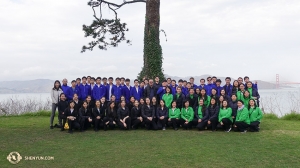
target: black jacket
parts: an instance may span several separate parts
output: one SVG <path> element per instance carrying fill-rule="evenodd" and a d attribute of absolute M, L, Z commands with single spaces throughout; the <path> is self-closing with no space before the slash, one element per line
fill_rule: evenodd
<path fill-rule="evenodd" d="M 187 94 L 186 96 L 186 100 L 190 101 L 189 102 L 189 106 L 193 108 L 194 109 L 198 104 L 198 98 L 197 94 L 194 94 L 192 99 L 190 96 L 190 94 Z"/>
<path fill-rule="evenodd" d="M 198 112 L 199 106 L 197 106 L 194 110 L 194 118 L 201 119 L 198 114 Z M 202 108 L 202 118 L 204 118 L 206 110 L 206 108 L 204 105 Z"/>
<path fill-rule="evenodd" d="M 233 86 L 232 89 L 232 94 L 231 95 L 235 94 L 236 95 L 239 90 L 239 88 Z"/>
<path fill-rule="evenodd" d="M 95 117 L 100 116 L 100 119 L 103 119 L 105 115 L 105 111 L 101 111 L 101 106 L 100 109 L 96 109 L 98 108 L 96 107 L 94 108 L 93 108 L 92 112 L 94 117 L 97 118 Z"/>
<path fill-rule="evenodd" d="M 205 115 L 206 116 L 202 118 L 203 121 L 214 120 L 218 120 L 219 110 L 220 110 L 219 106 L 209 106 L 206 110 Z"/>
<path fill-rule="evenodd" d="M 86 119 L 91 118 L 91 113 L 90 109 L 86 108 L 88 109 L 86 109 L 82 107 L 79 109 L 80 116 L 81 114 L 81 119 L 85 120 Z"/>
<path fill-rule="evenodd" d="M 75 102 L 74 100 L 75 105 L 74 108 L 76 111 L 80 111 L 78 110 L 80 109 L 82 105 L 82 101 L 78 100 L 78 102 Z"/>
<path fill-rule="evenodd" d="M 59 101 L 58 104 L 58 109 L 59 115 L 64 115 L 62 114 L 65 110 L 66 109 L 68 108 L 69 104 L 67 101 Z"/>
<path fill-rule="evenodd" d="M 149 85 L 145 88 L 144 93 L 143 97 L 144 96 L 145 97 L 149 97 L 151 101 L 152 97 L 156 97 L 157 93 L 156 95 L 158 89 L 159 88 L 154 85 L 152 87 Z M 151 97 L 151 93 L 152 91 L 153 95 Z"/>
<path fill-rule="evenodd" d="M 138 118 L 136 117 L 141 117 L 141 108 L 140 107 L 138 108 L 134 107 L 131 109 L 131 113 L 130 116 L 132 120 L 134 120 Z"/>
<path fill-rule="evenodd" d="M 106 115 L 104 115 L 108 118 L 110 118 L 114 120 L 117 118 L 117 111 L 114 107 L 112 110 L 109 106 L 106 111 Z"/>
<path fill-rule="evenodd" d="M 117 112 L 118 120 L 124 119 L 126 117 L 130 115 L 129 110 L 126 106 L 124 109 L 121 107 L 120 107 Z"/>
<path fill-rule="evenodd" d="M 173 101 L 176 101 L 176 107 L 180 109 L 184 106 L 183 103 L 184 99 L 185 101 L 185 96 L 182 92 L 178 98 L 177 99 L 177 95 L 176 93 L 173 97 Z"/>
<path fill-rule="evenodd" d="M 237 101 L 234 102 L 232 101 L 229 102 L 229 107 L 233 108 L 232 109 L 232 116 L 236 117 L 238 108 L 237 103 Z"/>
<path fill-rule="evenodd" d="M 154 118 L 155 114 L 155 111 L 153 106 L 149 106 L 149 108 L 147 105 L 143 105 L 142 110 L 141 108 L 142 112 L 142 116 L 143 118 L 152 117 Z"/>
<path fill-rule="evenodd" d="M 134 106 L 135 105 L 131 102 L 127 103 L 126 104 L 127 108 L 128 106 L 129 111 L 131 111 Z"/>
<path fill-rule="evenodd" d="M 156 113 L 156 117 L 158 118 L 164 116 L 165 118 L 168 117 L 168 109 L 169 108 L 165 107 L 162 109 L 161 107 L 157 107 Z"/>
<path fill-rule="evenodd" d="M 65 108 L 65 116 L 67 119 L 68 116 L 72 116 L 77 118 L 74 120 L 79 121 L 81 117 L 81 116 L 79 112 L 80 111 L 75 110 L 75 107 L 72 113 L 70 109 L 71 108 L 67 108 L 66 110 Z"/>

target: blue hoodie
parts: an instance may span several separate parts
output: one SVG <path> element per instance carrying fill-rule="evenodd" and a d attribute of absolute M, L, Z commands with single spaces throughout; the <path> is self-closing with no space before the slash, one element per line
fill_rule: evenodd
<path fill-rule="evenodd" d="M 90 85 L 86 84 L 85 85 L 81 84 L 79 87 L 79 99 L 83 101 L 87 98 L 88 95 L 91 95 L 90 90 Z"/>
<path fill-rule="evenodd" d="M 65 92 L 65 95 L 70 87 L 66 85 L 62 85 L 61 87 L 63 91 L 64 94 Z"/>
<path fill-rule="evenodd" d="M 66 94 L 67 100 L 72 100 L 75 93 L 79 96 L 79 87 L 76 86 L 75 88 L 69 87 Z"/>
<path fill-rule="evenodd" d="M 138 89 L 138 93 L 137 91 L 135 86 L 131 88 L 130 92 L 130 96 L 132 96 L 137 100 L 139 101 L 143 96 L 141 95 L 143 95 L 142 90 L 139 86 Z"/>
<path fill-rule="evenodd" d="M 94 100 L 99 100 L 103 97 L 105 97 L 106 91 L 106 87 L 102 85 L 99 85 L 99 86 L 96 84 L 93 89 L 92 91 L 93 95 L 92 93 Z"/>
<path fill-rule="evenodd" d="M 126 85 L 122 87 L 122 95 L 125 96 L 126 102 L 127 103 L 131 102 L 130 101 L 130 96 L 131 98 L 130 92 L 132 88 L 133 87 L 129 85 L 129 89 Z"/>
<path fill-rule="evenodd" d="M 112 87 L 112 91 L 111 92 L 114 96 L 115 94 L 117 104 L 119 101 L 120 103 L 120 99 L 122 95 L 122 87 L 120 84 L 119 86 L 115 85 Z"/>

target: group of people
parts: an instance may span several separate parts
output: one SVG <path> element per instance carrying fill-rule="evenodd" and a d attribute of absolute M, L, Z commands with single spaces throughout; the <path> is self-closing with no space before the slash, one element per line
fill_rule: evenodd
<path fill-rule="evenodd" d="M 105 78 L 88 76 L 73 80 L 70 87 L 66 78 L 62 80 L 62 86 L 59 80 L 54 81 L 54 86 L 51 90 L 52 108 L 52 113 L 50 119 L 50 130 L 57 126 L 62 132 L 67 121 L 69 128 L 68 132 L 72 133 L 75 128 L 83 132 L 91 127 L 97 132 L 100 129 L 108 130 L 117 127 L 124 130 L 143 128 L 150 130 L 164 130 L 168 127 L 178 130 L 181 126 L 184 130 L 195 128 L 199 130 L 203 130 L 207 129 L 212 131 L 221 130 L 228 132 L 232 130 L 244 133 L 248 131 L 258 132 L 260 129 L 260 124 L 263 114 L 259 106 L 259 97 L 257 83 L 252 83 L 247 76 L 243 78 L 240 77 L 232 82 L 230 77 L 226 77 L 225 81 L 225 85 L 221 86 L 222 81 L 216 77 L 208 77 L 200 80 L 200 85 L 195 85 L 193 76 L 187 81 L 181 79 L 177 81 L 169 78 L 160 82 L 159 78 L 152 79 L 134 80 L 134 86 L 130 86 L 130 79 L 120 78 L 116 78 L 114 83 L 113 77 Z M 56 110 L 58 109 L 58 123 L 53 127 L 53 122 Z"/>

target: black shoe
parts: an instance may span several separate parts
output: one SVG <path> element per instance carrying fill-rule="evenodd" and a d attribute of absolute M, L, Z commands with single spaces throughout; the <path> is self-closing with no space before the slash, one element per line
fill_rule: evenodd
<path fill-rule="evenodd" d="M 56 124 L 54 125 L 55 129 L 58 125 Z"/>
<path fill-rule="evenodd" d="M 50 129 L 53 129 L 55 127 L 51 126 L 50 125 Z"/>
<path fill-rule="evenodd" d="M 73 134 L 73 131 L 71 130 L 69 130 L 68 133 Z"/>

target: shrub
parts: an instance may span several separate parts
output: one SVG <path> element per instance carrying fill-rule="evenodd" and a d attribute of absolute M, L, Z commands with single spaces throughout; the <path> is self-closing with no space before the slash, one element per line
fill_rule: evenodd
<path fill-rule="evenodd" d="M 282 117 L 281 118 L 281 119 L 286 120 L 295 120 L 300 121 L 300 114 L 295 112 L 291 112 L 291 113 L 286 114 Z"/>
<path fill-rule="evenodd" d="M 263 118 L 266 119 L 279 119 L 279 118 L 276 114 L 272 113 L 266 113 L 268 114 L 264 114 Z"/>

